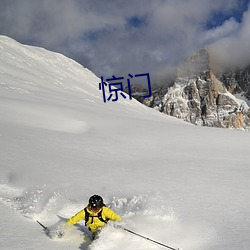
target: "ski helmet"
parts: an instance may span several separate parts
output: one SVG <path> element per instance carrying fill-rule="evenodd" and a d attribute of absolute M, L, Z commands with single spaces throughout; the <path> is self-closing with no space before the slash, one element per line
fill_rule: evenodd
<path fill-rule="evenodd" d="M 96 210 L 97 210 L 103 207 L 104 204 L 103 201 L 102 197 L 98 195 L 94 195 L 90 197 L 89 201 L 89 205 L 91 209 Z"/>

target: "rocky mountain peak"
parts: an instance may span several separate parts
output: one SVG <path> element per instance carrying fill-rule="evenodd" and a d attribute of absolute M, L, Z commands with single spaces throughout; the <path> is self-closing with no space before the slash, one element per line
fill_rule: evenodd
<path fill-rule="evenodd" d="M 177 77 L 188 77 L 186 76 L 192 77 L 197 75 L 201 75 L 206 73 L 210 68 L 210 64 L 209 53 L 206 49 L 202 49 L 190 57 L 189 57 L 178 67 L 177 72 Z"/>
<path fill-rule="evenodd" d="M 166 88 L 164 94 L 162 92 L 162 88 L 153 92 L 153 96 L 143 101 L 143 103 L 160 111 L 169 115 L 179 118 L 197 125 L 216 127 L 244 129 L 248 129 L 250 126 L 250 111 L 249 107 L 245 101 L 237 98 L 233 94 L 237 92 L 248 93 L 244 88 L 249 86 L 250 78 L 250 66 L 249 71 L 231 72 L 216 74 L 212 69 L 209 51 L 204 48 L 188 58 L 177 68 L 177 76 L 174 82 L 170 87 Z"/>

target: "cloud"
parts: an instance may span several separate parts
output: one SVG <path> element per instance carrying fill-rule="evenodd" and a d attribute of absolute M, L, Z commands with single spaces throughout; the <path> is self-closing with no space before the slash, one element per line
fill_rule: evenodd
<path fill-rule="evenodd" d="M 234 47 L 238 44 L 244 44 L 243 49 L 248 47 L 244 39 L 249 39 L 248 12 L 245 13 L 242 23 L 234 18 L 228 18 L 222 23 L 209 30 L 205 27 L 218 12 L 227 17 L 233 16 L 234 11 L 239 9 L 239 0 L 199 0 L 182 0 L 178 1 L 172 0 L 135 0 L 131 1 L 117 0 L 74 0 L 70 1 L 64 0 L 51 0 L 37 1 L 29 0 L 15 1 L 1 0 L 0 5 L 0 33 L 10 36 L 19 41 L 44 47 L 48 49 L 60 52 L 78 61 L 100 76 L 109 77 L 113 75 L 120 76 L 125 76 L 129 73 L 133 74 L 148 73 L 156 82 L 165 80 L 167 73 L 184 58 L 201 48 L 212 44 L 213 49 L 219 53 L 223 47 Z M 226 49 L 220 56 L 225 56 Z M 232 36 L 237 33 L 237 37 Z"/>
<path fill-rule="evenodd" d="M 230 36 L 238 31 L 240 27 L 240 25 L 233 17 L 228 20 L 224 21 L 224 23 L 220 26 L 216 26 L 218 27 L 208 30 L 204 31 L 204 34 L 201 36 L 200 41 L 201 44 L 210 44 L 214 42 L 218 41 L 226 37 Z"/>
<path fill-rule="evenodd" d="M 237 24 L 239 26 L 235 29 L 232 29 L 232 32 L 228 33 L 226 36 L 216 40 L 210 44 L 210 50 L 215 58 L 218 64 L 222 64 L 226 67 L 233 67 L 237 66 L 240 67 L 244 67 L 250 64 L 250 58 L 249 54 L 250 48 L 250 9 L 243 14 L 242 22 Z M 225 24 L 219 29 L 227 29 Z"/>

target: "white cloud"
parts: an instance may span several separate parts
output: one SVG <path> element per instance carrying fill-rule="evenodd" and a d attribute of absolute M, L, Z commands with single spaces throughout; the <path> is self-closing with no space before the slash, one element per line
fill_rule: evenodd
<path fill-rule="evenodd" d="M 240 25 L 233 17 L 228 20 L 225 21 L 222 25 L 215 28 L 209 30 L 205 30 L 201 37 L 200 42 L 202 44 L 210 44 L 215 41 L 217 41 L 224 38 L 232 35 L 233 34 L 237 33 L 240 27 Z"/>
<path fill-rule="evenodd" d="M 217 62 L 226 66 L 245 66 L 250 64 L 250 58 L 249 54 L 250 48 L 250 8 L 244 14 L 242 21 L 234 31 L 221 39 L 216 40 L 215 42 L 210 45 L 210 49 L 216 57 Z"/>
<path fill-rule="evenodd" d="M 35 1 L 29 0 L 15 1 L 1 0 L 0 5 L 0 33 L 8 35 L 20 41 L 34 43 L 52 50 L 58 51 L 76 59 L 99 75 L 126 75 L 130 73 L 134 74 L 148 72 L 155 77 L 159 74 L 161 78 L 167 68 L 171 67 L 187 56 L 206 45 L 213 43 L 219 50 L 223 44 L 230 47 L 238 40 L 230 34 L 238 34 L 239 39 L 243 40 L 249 38 L 246 13 L 243 24 L 237 23 L 233 18 L 226 21 L 220 26 L 208 31 L 203 28 L 217 10 L 229 14 L 238 4 L 238 0 L 199 0 L 157 0 L 153 1 L 147 0 L 135 0 L 131 1 L 117 0 L 74 0 L 70 1 L 64 0 L 53 0 Z M 144 25 L 134 26 L 131 17 L 138 17 Z"/>

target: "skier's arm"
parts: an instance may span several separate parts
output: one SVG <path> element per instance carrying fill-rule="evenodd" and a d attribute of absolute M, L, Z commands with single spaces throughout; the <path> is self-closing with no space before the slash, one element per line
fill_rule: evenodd
<path fill-rule="evenodd" d="M 82 210 L 80 211 L 69 219 L 67 222 L 67 224 L 73 225 L 80 221 L 80 220 L 84 220 L 85 216 L 85 212 L 86 211 Z"/>
<path fill-rule="evenodd" d="M 117 214 L 112 210 L 106 207 L 105 208 L 105 216 L 106 218 L 111 220 L 114 221 L 120 222 L 122 220 L 121 216 Z"/>

